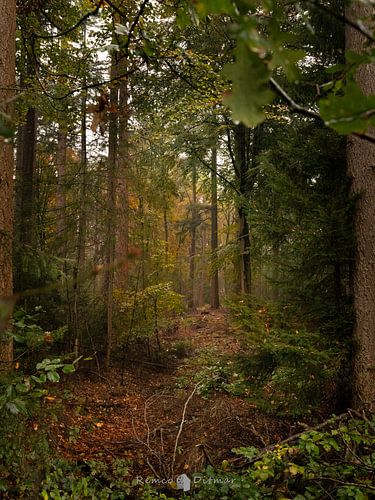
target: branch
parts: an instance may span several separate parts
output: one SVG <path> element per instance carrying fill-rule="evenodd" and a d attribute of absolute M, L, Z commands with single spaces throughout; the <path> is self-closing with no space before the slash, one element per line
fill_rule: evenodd
<path fill-rule="evenodd" d="M 146 7 L 150 0 L 144 0 L 141 5 L 130 27 L 128 34 L 126 43 L 124 47 L 124 51 L 127 55 L 129 47 L 132 35 L 140 19 L 143 14 Z M 105 0 L 106 3 L 122 18 L 127 21 L 128 20 L 126 14 L 119 9 L 111 0 Z"/>
<path fill-rule="evenodd" d="M 133 68 L 122 74 L 117 76 L 110 79 L 95 83 L 85 85 L 74 89 L 61 96 L 55 96 L 51 94 L 44 88 L 39 79 L 38 80 L 40 84 L 45 95 L 51 99 L 56 100 L 63 100 L 68 97 L 75 94 L 75 93 L 84 91 L 93 88 L 98 88 L 116 81 L 122 80 L 122 79 L 127 77 L 136 72 L 144 63 L 143 61 L 142 64 Z"/>
<path fill-rule="evenodd" d="M 316 112 L 307 108 L 305 108 L 294 101 L 292 97 L 288 95 L 284 89 L 272 78 L 270 78 L 270 84 L 279 95 L 288 103 L 291 110 L 297 113 L 310 118 L 316 119 L 322 122 L 326 127 L 327 124 L 320 115 Z M 351 135 L 355 136 L 363 140 L 365 140 L 375 145 L 375 136 L 370 134 L 359 132 L 352 132 Z"/>
<path fill-rule="evenodd" d="M 34 33 L 29 37 L 31 38 L 48 39 L 52 39 L 61 37 L 66 35 L 73 31 L 77 28 L 82 24 L 90 17 L 97 14 L 100 8 L 101 4 L 101 2 L 99 2 L 94 10 L 89 12 L 82 17 L 76 24 L 66 30 L 53 35 L 43 35 L 38 33 Z"/>
<path fill-rule="evenodd" d="M 183 426 L 185 422 L 185 418 L 188 404 L 194 395 L 198 388 L 201 382 L 198 382 L 195 386 L 193 390 L 187 399 L 184 405 L 182 416 L 177 436 L 176 437 L 174 448 L 172 463 L 171 468 L 171 475 L 173 478 L 174 468 L 174 467 L 176 459 L 178 444 L 183 428 Z"/>
<path fill-rule="evenodd" d="M 318 113 L 312 110 L 305 108 L 294 101 L 292 97 L 288 95 L 284 89 L 271 77 L 270 80 L 270 84 L 279 95 L 288 103 L 291 110 L 310 118 L 317 119 L 321 121 L 324 121 Z"/>
<path fill-rule="evenodd" d="M 326 13 L 335 19 L 351 27 L 364 36 L 367 40 L 371 42 L 375 42 L 375 39 L 369 31 L 365 27 L 363 24 L 355 21 L 353 21 L 344 15 L 337 12 L 335 12 L 326 6 L 312 0 L 306 0 L 306 3 L 325 13 Z"/>
<path fill-rule="evenodd" d="M 207 168 L 212 172 L 214 173 L 226 183 L 240 196 L 242 196 L 242 195 L 235 185 L 229 180 L 224 176 L 218 172 L 207 162 L 196 153 L 196 151 L 193 151 L 193 153 L 200 162 Z"/>
<path fill-rule="evenodd" d="M 129 47 L 130 41 L 132 34 L 136 27 L 149 1 L 150 0 L 144 0 L 141 5 L 137 14 L 133 21 L 133 22 L 129 30 L 128 38 L 126 43 L 125 46 L 125 51 L 127 51 Z"/>

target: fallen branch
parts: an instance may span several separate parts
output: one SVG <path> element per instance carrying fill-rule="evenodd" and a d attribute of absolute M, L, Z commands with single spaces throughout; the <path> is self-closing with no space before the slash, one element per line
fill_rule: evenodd
<path fill-rule="evenodd" d="M 200 384 L 200 382 L 198 382 L 194 387 L 193 391 L 191 393 L 187 399 L 184 405 L 182 416 L 177 436 L 175 442 L 173 455 L 171 469 L 171 477 L 173 477 L 174 473 L 174 467 L 176 459 L 178 444 L 183 428 L 185 422 L 185 418 L 188 405 L 198 388 Z"/>

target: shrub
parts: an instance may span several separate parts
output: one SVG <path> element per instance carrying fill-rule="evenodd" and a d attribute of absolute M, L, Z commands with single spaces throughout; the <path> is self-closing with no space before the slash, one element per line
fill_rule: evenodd
<path fill-rule="evenodd" d="M 241 370 L 252 393 L 252 397 L 261 408 L 281 414 L 299 416 L 331 404 L 340 387 L 343 367 L 348 359 L 350 345 L 318 332 L 308 331 L 294 320 L 289 322 L 289 329 L 284 315 L 277 309 L 248 302 L 230 303 L 231 316 L 234 327 L 241 335 L 243 348 L 239 361 Z"/>

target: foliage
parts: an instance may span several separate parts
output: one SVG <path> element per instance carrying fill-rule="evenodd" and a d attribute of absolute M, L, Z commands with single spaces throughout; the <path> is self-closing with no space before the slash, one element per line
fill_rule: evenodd
<path fill-rule="evenodd" d="M 1 429 L 0 436 L 0 494 L 1 498 L 37 498 L 39 493 L 40 485 L 45 473 L 45 468 L 52 455 L 48 439 L 48 430 L 42 425 L 38 424 L 36 420 L 20 415 L 15 415 L 10 413 L 6 413 L 2 410 L 0 416 Z"/>
<path fill-rule="evenodd" d="M 41 494 L 42 498 L 46 500 L 50 499 L 57 500 L 70 499 L 75 500 L 92 499 L 105 500 L 109 499 L 117 500 L 131 498 L 137 498 L 145 500 L 149 500 L 158 498 L 166 500 L 172 497 L 167 497 L 163 494 L 159 494 L 148 484 L 138 484 L 137 480 L 132 480 L 130 473 L 132 464 L 122 459 L 115 459 L 110 466 L 102 462 L 94 461 L 87 461 L 82 464 L 60 460 L 52 463 L 42 483 L 42 489 Z"/>
<path fill-rule="evenodd" d="M 116 320 L 122 343 L 130 342 L 137 338 L 148 338 L 165 328 L 174 320 L 175 316 L 183 311 L 182 296 L 172 290 L 172 283 L 167 282 L 149 286 L 139 291 L 132 291 L 126 292 L 119 289 L 115 290 L 115 300 L 117 312 Z"/>
<path fill-rule="evenodd" d="M 261 450 L 251 447 L 232 450 L 239 455 L 243 456 L 250 465 L 239 470 L 228 470 L 228 462 L 223 463 L 223 470 L 214 470 L 210 467 L 205 472 L 206 481 L 197 482 L 199 490 L 193 494 L 193 498 L 271 498 L 292 498 L 298 500 L 308 500 L 332 498 L 365 500 L 371 498 L 373 487 L 375 456 L 374 420 L 359 419 L 347 414 L 340 417 L 334 417 L 313 430 L 305 432 L 284 444 L 275 445 L 269 449 Z"/>
<path fill-rule="evenodd" d="M 53 331 L 45 331 L 40 325 L 40 317 L 44 312 L 41 306 L 36 306 L 32 314 L 28 314 L 23 307 L 18 307 L 14 312 L 11 323 L 13 328 L 11 334 L 16 344 L 16 353 L 18 352 L 19 348 L 28 350 L 28 364 L 32 361 L 30 358 L 34 352 L 39 358 L 56 342 L 61 341 L 67 331 L 67 327 L 63 326 Z"/>
<path fill-rule="evenodd" d="M 14 415 L 21 414 L 26 416 L 31 414 L 42 397 L 48 393 L 48 390 L 42 387 L 49 382 L 55 383 L 60 381 L 60 371 L 65 374 L 69 374 L 75 371 L 78 359 L 71 363 L 65 363 L 59 358 L 51 359 L 47 358 L 36 365 L 36 371 L 33 375 L 17 374 L 9 374 L 2 377 L 0 381 L 1 386 L 0 407 L 0 412 L 9 412 Z"/>
<path fill-rule="evenodd" d="M 303 325 L 295 326 L 290 325 L 279 309 L 257 304 L 251 300 L 247 301 L 243 299 L 235 303 L 229 303 L 234 327 L 242 336 L 243 349 L 239 361 L 240 371 L 245 379 L 244 387 L 257 404 L 267 410 L 279 414 L 300 415 L 324 408 L 325 406 L 335 404 L 335 398 L 342 399 L 342 405 L 346 402 L 345 395 L 339 392 L 349 382 L 342 380 L 345 367 L 348 361 L 349 346 L 342 341 L 327 338 L 325 334 L 306 330 Z"/>
<path fill-rule="evenodd" d="M 265 90 L 265 83 L 282 70 L 289 80 L 299 85 L 303 59 L 308 56 L 312 46 L 306 44 L 305 51 L 293 48 L 298 30 L 289 21 L 292 16 L 292 11 L 283 8 L 283 4 L 277 0 L 249 3 L 241 0 L 216 2 L 209 0 L 187 2 L 190 8 L 192 22 L 196 23 L 210 15 L 220 13 L 232 17 L 231 32 L 235 39 L 235 60 L 226 72 L 232 79 L 232 94 L 229 99 L 225 98 L 232 110 L 234 119 L 238 119 L 250 126 L 261 122 L 264 105 L 271 102 L 273 95 Z M 363 91 L 355 82 L 354 75 L 361 64 L 374 62 L 374 50 L 369 47 L 361 54 L 347 53 L 346 65 L 342 63 L 336 68 L 336 73 L 332 79 L 324 84 L 325 97 L 321 104 L 320 111 L 325 124 L 344 134 L 355 132 L 366 132 L 374 119 L 373 114 L 374 100 L 373 96 L 365 96 Z M 313 31 L 314 3 L 304 13 L 305 31 Z M 368 29 L 362 19 L 360 27 L 365 31 L 368 40 L 374 40 L 372 32 Z M 327 15 L 337 16 L 335 3 L 325 8 Z M 244 82 L 251 82 L 251 87 L 246 87 Z M 318 119 L 320 114 L 314 113 Z M 298 16 L 297 10 L 293 15 Z"/>
<path fill-rule="evenodd" d="M 191 355 L 193 349 L 193 345 L 191 341 L 187 340 L 179 340 L 173 344 L 169 350 L 169 352 L 177 358 L 180 359 L 187 357 Z"/>
<path fill-rule="evenodd" d="M 58 359 L 45 359 L 36 366 L 36 372 L 32 375 L 17 373 L 2 375 L 0 382 L 0 456 L 1 460 L 0 473 L 0 490 L 6 499 L 5 493 L 12 495 L 8 498 L 21 498 L 24 494 L 30 497 L 35 497 L 47 463 L 51 456 L 51 452 L 43 422 L 39 417 L 42 401 L 48 397 L 48 384 L 60 381 L 60 373 L 69 374 L 75 371 L 75 365 L 78 360 L 72 363 L 65 363 Z"/>
<path fill-rule="evenodd" d="M 259 177 L 251 202 L 250 224 L 253 228 L 253 244 L 252 253 L 256 268 L 261 264 L 263 277 L 274 291 L 294 305 L 296 313 L 305 317 L 310 328 L 319 329 L 340 338 L 350 335 L 353 321 L 351 284 L 354 257 L 353 220 L 355 201 L 350 195 L 348 179 L 346 175 L 345 148 L 341 139 L 335 134 L 309 123 L 298 120 L 285 124 L 271 120 L 264 124 L 263 150 L 258 159 Z"/>

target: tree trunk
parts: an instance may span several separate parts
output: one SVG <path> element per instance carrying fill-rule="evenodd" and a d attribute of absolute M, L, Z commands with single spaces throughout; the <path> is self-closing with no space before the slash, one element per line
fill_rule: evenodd
<path fill-rule="evenodd" d="M 353 403 L 355 407 L 367 409 L 371 411 L 375 411 L 375 385 L 374 381 L 375 371 L 375 273 L 374 257 L 375 253 L 375 178 L 374 174 L 375 156 L 375 145 L 352 136 L 348 139 L 347 150 L 347 159 L 348 173 L 352 180 L 352 193 L 359 196 L 355 219 L 356 253 L 356 261 L 353 280 L 355 319 L 354 336 L 356 347 L 354 358 Z M 375 94 L 375 64 L 361 66 L 356 76 L 357 81 L 365 94 Z M 374 9 L 355 0 L 347 10 L 348 17 L 354 20 L 374 16 Z M 351 27 L 347 27 L 346 38 L 347 49 L 360 52 L 364 49 L 365 38 Z"/>
<path fill-rule="evenodd" d="M 57 211 L 56 213 L 57 221 L 56 225 L 57 233 L 57 239 L 61 244 L 58 252 L 61 257 L 66 257 L 66 236 L 65 232 L 66 228 L 66 213 L 65 182 L 67 149 L 67 131 L 60 124 L 57 137 L 56 163 L 57 173 L 56 207 Z"/>
<path fill-rule="evenodd" d="M 190 289 L 189 308 L 194 309 L 196 306 L 196 288 L 195 284 L 196 266 L 196 239 L 197 219 L 198 217 L 196 204 L 197 202 L 197 195 L 196 191 L 197 185 L 197 174 L 196 167 L 197 166 L 193 165 L 192 178 L 192 199 L 191 222 L 191 236 L 190 259 L 189 277 L 190 279 Z"/>
<path fill-rule="evenodd" d="M 165 264 L 168 265 L 169 259 L 169 229 L 168 225 L 167 208 L 164 208 L 163 213 L 164 233 L 164 239 L 165 245 L 164 243 L 165 257 Z"/>
<path fill-rule="evenodd" d="M 18 240 L 21 245 L 32 245 L 35 235 L 35 219 L 34 215 L 35 209 L 35 184 L 36 152 L 37 128 L 37 111 L 35 107 L 29 106 L 27 110 L 24 123 L 19 126 L 18 132 L 16 182 L 16 205 L 17 209 L 16 214 L 16 225 Z M 25 75 L 21 75 L 21 84 L 28 86 L 28 82 L 34 78 L 35 72 L 31 58 L 29 54 L 25 55 L 26 65 Z"/>
<path fill-rule="evenodd" d="M 0 370 L 3 371 L 11 368 L 13 357 L 13 347 L 12 340 L 5 335 L 11 311 L 13 288 L 12 263 L 13 231 L 13 173 L 14 163 L 12 142 L 6 142 L 0 136 L 0 261 Z M 16 25 L 16 0 L 0 1 L 0 111 L 11 117 L 13 116 L 13 109 L 12 100 L 14 95 L 15 77 L 15 47 Z"/>
<path fill-rule="evenodd" d="M 106 369 L 109 369 L 113 345 L 113 296 L 114 274 L 114 269 L 116 238 L 115 234 L 116 228 L 116 176 L 118 125 L 116 113 L 111 113 L 109 119 L 109 139 L 108 162 L 107 204 L 107 225 L 106 252 L 105 293 L 107 308 L 107 335 L 105 365 Z M 117 109 L 118 103 L 118 88 L 112 87 L 110 91 L 110 102 L 111 106 Z M 111 74 L 111 78 L 115 78 L 117 72 L 115 56 L 112 56 Z"/>
<path fill-rule="evenodd" d="M 240 274 L 240 292 L 243 294 L 249 294 L 251 290 L 251 277 L 250 236 L 250 230 L 247 218 L 246 209 L 246 205 L 249 200 L 251 191 L 249 175 L 250 157 L 249 151 L 250 145 L 250 131 L 244 124 L 237 124 L 234 132 L 235 142 L 235 152 L 236 172 L 239 183 L 239 190 L 242 196 L 238 210 L 238 215 L 239 229 L 238 236 L 239 240 Z"/>
<path fill-rule="evenodd" d="M 118 126 L 118 138 L 119 142 L 118 151 L 117 182 L 116 190 L 117 204 L 117 223 L 116 246 L 116 258 L 119 264 L 116 271 L 116 287 L 126 289 L 128 278 L 128 267 L 127 263 L 129 240 L 129 223 L 128 182 L 128 172 L 130 159 L 129 150 L 129 120 L 130 116 L 129 103 L 129 83 L 127 79 L 121 81 L 119 90 L 118 117 L 119 115 Z M 121 66 L 121 72 L 125 73 L 127 69 L 126 59 Z"/>
<path fill-rule="evenodd" d="M 211 157 L 211 165 L 212 169 L 211 176 L 211 279 L 210 302 L 211 308 L 218 309 L 220 305 L 219 298 L 219 276 L 217 262 L 218 238 L 218 215 L 217 192 L 217 149 L 216 145 L 212 148 Z"/>

